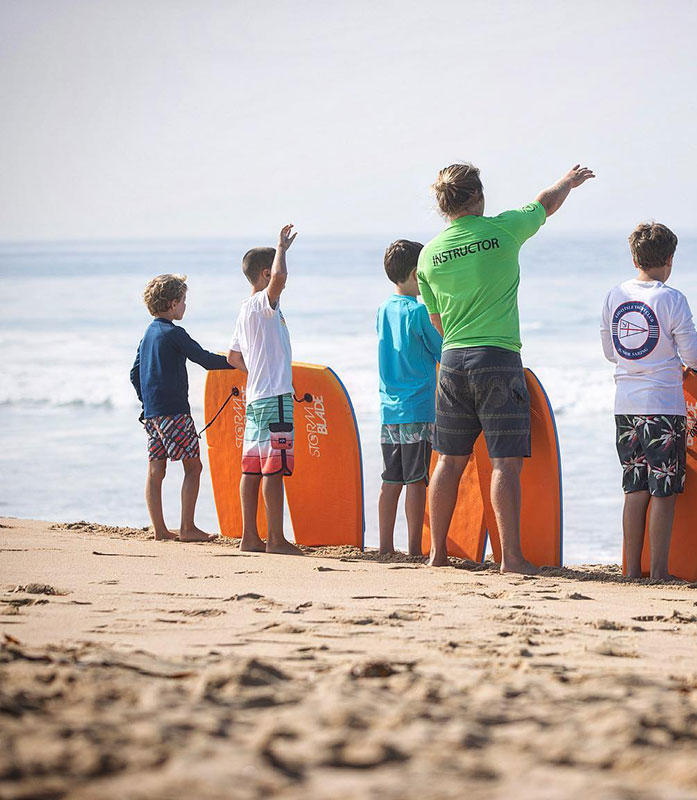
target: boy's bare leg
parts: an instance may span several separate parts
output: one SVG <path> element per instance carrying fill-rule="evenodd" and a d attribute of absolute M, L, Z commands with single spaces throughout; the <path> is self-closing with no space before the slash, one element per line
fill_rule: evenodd
<path fill-rule="evenodd" d="M 257 475 L 243 474 L 240 481 L 240 494 L 243 524 L 243 529 L 240 549 L 245 551 L 266 552 L 266 544 L 258 535 L 257 520 L 259 491 L 262 478 L 261 474 Z"/>
<path fill-rule="evenodd" d="M 533 575 L 539 573 L 539 568 L 524 558 L 521 547 L 520 534 L 521 492 L 520 475 L 523 465 L 523 458 L 515 457 L 511 458 L 491 458 L 492 467 L 491 492 L 490 496 L 500 536 L 502 558 L 500 570 L 503 574 L 509 572 Z"/>
<path fill-rule="evenodd" d="M 639 491 L 625 494 L 623 514 L 623 530 L 626 568 L 627 576 L 631 578 L 642 578 L 641 557 L 645 532 L 647 511 L 650 499 L 649 491 Z M 653 557 L 651 564 L 653 570 Z"/>
<path fill-rule="evenodd" d="M 677 495 L 666 497 L 652 497 L 649 512 L 650 557 L 650 577 L 654 579 L 667 580 L 673 577 L 669 574 L 668 566 L 670 545 L 675 505 Z"/>
<path fill-rule="evenodd" d="M 408 531 L 408 550 L 410 556 L 420 556 L 422 553 L 422 539 L 427 489 L 426 482 L 423 480 L 418 482 L 409 484 L 406 491 L 405 508 Z"/>
<path fill-rule="evenodd" d="M 166 472 L 166 459 L 148 461 L 148 471 L 146 479 L 145 496 L 147 507 L 155 535 L 155 540 L 172 540 L 177 538 L 175 534 L 168 530 L 164 520 L 162 502 L 162 485 Z"/>
<path fill-rule="evenodd" d="M 182 460 L 184 471 L 184 476 L 181 493 L 181 501 L 182 507 L 181 512 L 180 541 L 191 542 L 201 542 L 210 541 L 216 537 L 208 534 L 196 526 L 194 520 L 196 502 L 198 497 L 202 464 L 199 456 Z"/>
<path fill-rule="evenodd" d="M 262 483 L 262 489 L 266 510 L 268 529 L 268 534 L 266 546 L 266 552 L 271 553 L 293 555 L 303 555 L 299 549 L 285 538 L 283 531 L 283 500 L 284 496 L 283 477 L 280 473 L 276 475 L 264 476 Z"/>
<path fill-rule="evenodd" d="M 394 549 L 393 534 L 399 498 L 402 490 L 402 484 L 390 483 L 383 482 L 381 487 L 378 506 L 379 528 L 379 552 L 381 555 L 394 554 Z"/>
<path fill-rule="evenodd" d="M 447 555 L 447 536 L 457 500 L 460 478 L 471 456 L 453 456 L 440 454 L 431 481 L 429 508 L 430 512 L 431 548 L 428 566 L 449 566 Z"/>

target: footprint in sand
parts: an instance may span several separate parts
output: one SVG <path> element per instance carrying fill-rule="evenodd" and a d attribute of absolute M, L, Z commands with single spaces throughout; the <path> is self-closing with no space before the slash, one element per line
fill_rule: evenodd
<path fill-rule="evenodd" d="M 59 590 L 47 584 L 41 583 L 28 583 L 30 584 L 16 586 L 12 591 L 12 593 L 16 593 L 37 594 L 53 596 L 60 595 L 62 597 L 70 593 L 67 591 Z"/>
<path fill-rule="evenodd" d="M 263 629 L 274 633 L 297 634 L 305 633 L 307 629 L 305 627 L 288 623 L 272 623 Z"/>
<path fill-rule="evenodd" d="M 225 598 L 225 602 L 247 600 L 256 600 L 265 599 L 264 595 L 252 592 L 245 593 L 235 594 L 227 598 Z"/>
<path fill-rule="evenodd" d="M 684 614 L 678 611 L 679 610 L 674 610 L 672 614 L 667 620 L 677 622 L 682 624 L 691 623 L 697 623 L 697 616 L 688 614 Z"/>
<path fill-rule="evenodd" d="M 639 658 L 638 654 L 634 651 L 627 650 L 620 645 L 617 645 L 609 640 L 608 642 L 602 643 L 591 649 L 595 652 L 601 655 L 612 657 L 625 658 Z"/>
<path fill-rule="evenodd" d="M 423 613 L 418 611 L 405 609 L 406 610 L 396 610 L 388 615 L 388 619 L 406 621 L 417 621 L 423 618 Z"/>
<path fill-rule="evenodd" d="M 626 630 L 627 626 L 615 621 L 604 619 L 600 619 L 590 624 L 594 627 L 601 630 L 610 630 L 617 631 Z"/>
<path fill-rule="evenodd" d="M 296 606 L 295 608 L 282 611 L 283 614 L 299 614 L 304 613 L 305 610 L 313 606 L 313 604 L 311 601 L 307 601 Z"/>
<path fill-rule="evenodd" d="M 179 614 L 184 616 L 201 617 L 210 617 L 223 615 L 227 613 L 226 610 L 214 608 L 206 608 L 202 609 L 179 609 L 166 611 L 170 614 Z"/>

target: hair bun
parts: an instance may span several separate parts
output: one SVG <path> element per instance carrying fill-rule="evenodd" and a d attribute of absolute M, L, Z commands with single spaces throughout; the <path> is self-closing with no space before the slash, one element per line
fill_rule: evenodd
<path fill-rule="evenodd" d="M 440 211 L 448 218 L 453 218 L 461 214 L 471 206 L 474 200 L 478 200 L 483 191 L 478 168 L 467 162 L 450 165 L 441 169 L 432 188 L 436 196 Z"/>

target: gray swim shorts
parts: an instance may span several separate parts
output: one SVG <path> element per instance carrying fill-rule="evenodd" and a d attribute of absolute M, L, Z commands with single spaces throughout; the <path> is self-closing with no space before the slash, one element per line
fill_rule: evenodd
<path fill-rule="evenodd" d="M 443 352 L 439 374 L 436 410 L 436 430 L 434 450 L 445 455 L 463 456 L 471 454 L 477 437 L 483 432 L 490 458 L 531 457 L 530 428 L 530 403 L 520 354 L 499 347 L 451 348 Z"/>

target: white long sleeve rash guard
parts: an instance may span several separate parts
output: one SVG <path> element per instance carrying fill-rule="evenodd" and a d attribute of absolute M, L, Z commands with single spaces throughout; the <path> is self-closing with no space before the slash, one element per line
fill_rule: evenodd
<path fill-rule="evenodd" d="M 601 337 L 605 357 L 616 365 L 615 376 L 616 389 L 615 414 L 648 414 L 687 415 L 683 388 L 682 364 L 697 370 L 697 333 L 687 299 L 681 292 L 658 281 L 643 282 L 633 278 L 612 289 L 607 296 L 602 312 Z"/>

